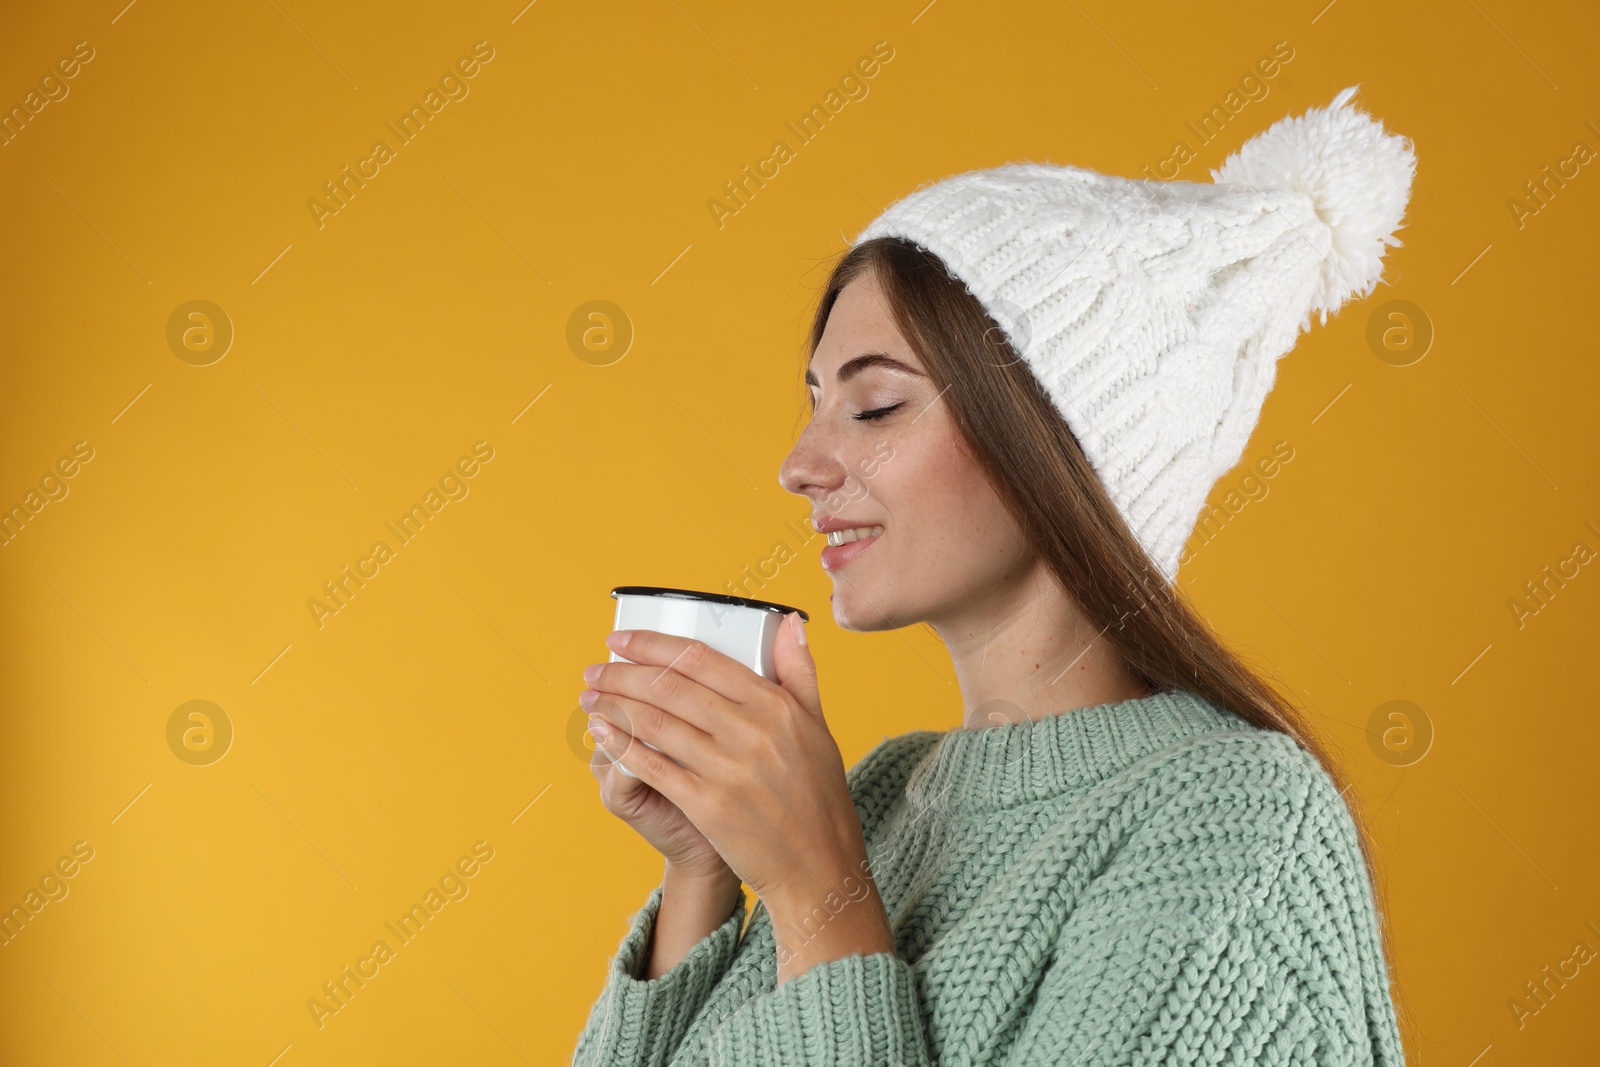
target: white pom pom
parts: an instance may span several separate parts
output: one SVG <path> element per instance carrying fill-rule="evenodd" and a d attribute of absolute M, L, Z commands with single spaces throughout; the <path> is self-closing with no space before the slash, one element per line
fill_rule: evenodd
<path fill-rule="evenodd" d="M 1409 139 L 1384 132 L 1382 124 L 1349 105 L 1358 85 L 1343 89 L 1327 108 L 1311 108 L 1302 116 L 1285 117 L 1251 139 L 1211 174 L 1215 183 L 1239 183 L 1257 188 L 1288 187 L 1307 193 L 1332 236 L 1331 249 L 1321 268 L 1310 311 L 1321 311 L 1322 321 L 1352 296 L 1368 296 L 1380 279 L 1385 246 L 1402 244 L 1394 235 L 1401 223 L 1415 171 L 1414 149 Z"/>

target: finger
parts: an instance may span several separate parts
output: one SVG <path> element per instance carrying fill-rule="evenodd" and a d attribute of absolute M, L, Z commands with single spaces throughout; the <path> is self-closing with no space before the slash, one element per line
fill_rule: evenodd
<path fill-rule="evenodd" d="M 747 704 L 758 698 L 764 685 L 770 684 L 752 669 L 699 640 L 656 631 L 635 629 L 614 631 L 605 638 L 608 648 L 635 664 L 642 664 L 671 669 L 709 690 L 734 703 Z"/>
<path fill-rule="evenodd" d="M 590 716 L 597 716 L 633 740 L 641 740 L 662 751 L 695 773 L 706 772 L 712 768 L 719 748 L 713 738 L 656 705 L 610 694 L 601 694 L 589 708 Z"/>
<path fill-rule="evenodd" d="M 591 742 L 590 765 L 592 773 L 604 788 L 609 777 L 617 777 L 625 780 L 631 778 L 631 774 L 625 773 L 613 774 L 615 761 L 607 754 L 604 747 L 588 733 Z M 631 788 L 623 784 L 623 788 Z"/>
<path fill-rule="evenodd" d="M 664 795 L 688 814 L 685 801 L 692 801 L 694 794 L 695 778 L 692 772 L 676 764 L 662 752 L 639 743 L 628 732 L 612 725 L 598 742 L 600 750 L 615 763 L 625 761 L 631 775 Z"/>
<path fill-rule="evenodd" d="M 823 715 L 817 677 L 817 666 L 805 639 L 804 624 L 797 610 L 785 617 L 774 645 L 774 664 L 777 682 L 809 713 L 821 719 Z"/>
<path fill-rule="evenodd" d="M 737 705 L 725 697 L 703 686 L 675 668 L 620 662 L 609 662 L 600 665 L 589 687 L 608 696 L 625 697 L 661 708 L 708 735 L 727 730 Z"/>

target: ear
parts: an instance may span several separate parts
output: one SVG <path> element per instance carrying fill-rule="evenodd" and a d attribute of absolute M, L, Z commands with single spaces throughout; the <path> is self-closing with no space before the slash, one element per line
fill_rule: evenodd
<path fill-rule="evenodd" d="M 774 645 L 774 662 L 778 684 L 793 696 L 800 705 L 818 718 L 823 718 L 817 679 L 816 665 L 805 639 L 804 625 L 797 610 L 788 614 L 781 626 Z"/>

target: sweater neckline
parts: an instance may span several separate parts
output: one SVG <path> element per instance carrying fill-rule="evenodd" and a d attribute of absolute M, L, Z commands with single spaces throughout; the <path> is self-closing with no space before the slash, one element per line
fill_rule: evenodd
<path fill-rule="evenodd" d="M 1218 730 L 1256 728 L 1249 722 L 1186 690 L 1167 690 L 1140 697 L 1056 713 L 1042 718 L 975 729 L 960 727 L 944 732 L 908 776 L 906 798 L 919 809 L 947 812 L 1001 810 L 1039 801 L 1097 782 L 1182 739 Z"/>

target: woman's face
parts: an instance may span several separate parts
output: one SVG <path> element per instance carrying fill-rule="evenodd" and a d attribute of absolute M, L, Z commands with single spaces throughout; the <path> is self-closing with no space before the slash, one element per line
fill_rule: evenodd
<path fill-rule="evenodd" d="M 958 438 L 940 394 L 896 324 L 875 275 L 868 272 L 845 286 L 835 303 L 807 375 L 814 412 L 779 471 L 783 487 L 812 501 L 812 521 L 825 531 L 831 521 L 851 527 L 882 527 L 882 533 L 858 544 L 823 548 L 822 564 L 833 580 L 832 609 L 836 624 L 851 630 L 881 630 L 925 621 L 954 623 L 988 601 L 997 602 L 1025 576 L 1033 557 L 1028 542 Z"/>

